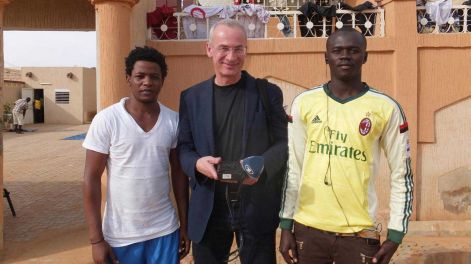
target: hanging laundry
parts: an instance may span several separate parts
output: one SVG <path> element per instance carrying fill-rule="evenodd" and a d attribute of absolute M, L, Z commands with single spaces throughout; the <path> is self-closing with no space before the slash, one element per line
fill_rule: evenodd
<path fill-rule="evenodd" d="M 467 31 L 470 32 L 471 32 L 471 22 L 470 24 L 471 18 L 471 13 L 468 13 L 467 18 Z M 466 0 L 466 1 L 461 4 L 463 5 L 471 5 L 471 0 Z"/>
<path fill-rule="evenodd" d="M 312 2 L 308 2 L 304 4 L 298 9 L 304 15 L 308 17 L 312 16 L 314 12 L 318 14 L 323 17 L 326 17 L 330 18 L 335 16 L 336 14 L 336 7 L 335 5 L 329 6 L 321 6 L 316 4 Z"/>
<path fill-rule="evenodd" d="M 316 4 L 312 2 L 307 2 L 301 6 L 298 10 L 303 14 L 298 16 L 300 28 L 301 36 L 306 37 L 314 37 L 323 35 L 323 20 L 325 16 L 326 22 L 328 25 L 332 22 L 332 18 L 336 16 L 336 5 L 328 6 L 321 6 Z M 326 35 L 330 35 L 332 31 L 331 27 L 329 25 L 326 29 Z M 312 28 L 308 28 L 307 25 L 311 21 L 313 26 Z"/>
<path fill-rule="evenodd" d="M 202 19 L 205 18 L 214 16 L 219 14 L 224 8 L 223 6 L 199 6 L 192 4 L 183 9 L 183 12 L 188 14 L 193 17 Z"/>
<path fill-rule="evenodd" d="M 430 17 L 431 21 L 435 22 L 439 26 L 447 23 L 451 15 L 452 4 L 452 0 L 444 0 L 432 1 L 428 0 L 426 4 L 425 5 L 426 9 L 426 13 L 430 15 Z"/>
<path fill-rule="evenodd" d="M 270 16 L 269 12 L 261 5 L 249 4 L 244 4 L 240 5 L 233 5 L 225 6 L 224 8 L 221 12 L 219 16 L 221 19 L 231 18 L 237 15 L 238 14 L 250 16 L 250 17 L 256 14 L 259 20 L 263 23 L 268 23 Z"/>
<path fill-rule="evenodd" d="M 267 24 L 270 18 L 269 12 L 261 5 L 249 4 L 239 6 L 240 10 L 238 11 L 245 15 L 239 16 L 239 22 L 245 27 L 247 34 L 247 38 L 263 38 L 265 33 L 265 24 Z"/>
<path fill-rule="evenodd" d="M 352 7 L 349 5 L 345 3 L 340 3 L 340 5 L 341 9 L 345 9 L 354 11 L 358 12 L 362 12 L 362 11 L 370 9 L 374 9 L 375 8 L 374 4 L 368 1 L 367 1 L 363 3 L 354 7 Z"/>
<path fill-rule="evenodd" d="M 146 14 L 147 23 L 147 27 L 152 29 L 152 34 L 155 38 L 162 39 L 177 39 L 178 27 L 177 18 L 173 16 L 174 11 L 175 13 L 175 8 L 169 7 L 166 5 L 161 6 L 163 7 L 158 7 L 153 11 Z M 166 25 L 166 29 L 164 26 L 165 31 L 162 31 L 162 25 Z"/>
<path fill-rule="evenodd" d="M 182 18 L 185 35 L 189 39 L 203 39 L 207 37 L 207 30 L 220 19 L 233 18 L 237 15 L 239 21 L 246 29 L 248 38 L 259 38 L 264 36 L 265 28 L 264 24 L 268 23 L 270 16 L 269 12 L 261 5 L 249 4 L 244 4 L 238 5 L 215 6 L 211 7 L 207 6 L 201 6 L 191 5 L 182 10 L 189 15 Z"/>
<path fill-rule="evenodd" d="M 359 5 L 353 7 L 345 3 L 339 3 L 340 9 L 351 10 L 359 13 L 355 17 L 355 22 L 356 28 L 360 30 L 365 36 L 374 36 L 374 26 L 376 22 L 376 13 L 361 13 L 365 10 L 369 10 L 377 8 L 373 3 L 367 1 Z M 352 21 L 351 17 L 347 16 L 343 16 L 340 20 L 343 24 L 348 26 L 352 26 Z M 364 24 L 369 21 L 371 26 L 371 27 L 367 28 Z"/>
<path fill-rule="evenodd" d="M 185 13 L 189 15 L 182 17 L 182 22 L 185 35 L 187 39 L 206 39 L 208 32 L 208 26 L 210 27 L 218 21 L 220 20 L 219 15 L 223 9 L 223 6 L 204 6 L 190 5 L 183 9 L 184 14 Z"/>
<path fill-rule="evenodd" d="M 247 34 L 247 38 L 263 38 L 265 31 L 265 24 L 269 22 L 270 16 L 269 12 L 262 5 L 250 4 L 243 4 L 241 5 L 235 5 L 225 6 L 223 11 L 219 15 L 221 19 L 232 18 L 238 15 L 238 19 L 241 24 L 245 27 Z"/>

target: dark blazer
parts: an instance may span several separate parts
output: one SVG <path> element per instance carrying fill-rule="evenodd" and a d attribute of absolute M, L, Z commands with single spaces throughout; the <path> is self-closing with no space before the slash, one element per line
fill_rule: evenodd
<path fill-rule="evenodd" d="M 270 83 L 266 89 L 271 107 L 271 120 L 273 143 L 270 142 L 265 110 L 256 86 L 256 80 L 245 71 L 241 73 L 246 75 L 245 106 L 244 120 L 243 143 L 243 149 L 244 157 L 255 155 L 263 155 L 265 160 L 265 171 L 255 185 L 249 186 L 244 185 L 241 190 L 241 224 L 245 226 L 254 234 L 261 234 L 274 232 L 278 225 L 281 194 L 281 184 L 287 159 L 287 120 L 283 105 L 283 96 L 279 87 Z M 190 178 L 191 196 L 189 206 L 189 218 L 188 231 L 190 239 L 198 243 L 202 240 L 207 225 L 213 208 L 214 200 L 215 181 L 210 179 L 196 171 L 196 161 L 200 158 L 206 156 L 215 156 L 215 146 L 213 124 L 213 77 L 182 92 L 180 100 L 178 149 L 181 164 L 184 171 Z"/>

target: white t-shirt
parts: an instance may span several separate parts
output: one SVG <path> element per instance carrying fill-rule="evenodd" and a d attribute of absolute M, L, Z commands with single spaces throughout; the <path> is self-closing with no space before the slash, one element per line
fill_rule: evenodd
<path fill-rule="evenodd" d="M 93 120 L 83 144 L 84 148 L 109 155 L 107 162 L 107 199 L 103 221 L 103 233 L 106 240 L 112 247 L 119 247 L 160 237 L 174 232 L 178 227 L 177 215 L 169 196 L 170 187 L 169 176 L 169 156 L 170 150 L 176 147 L 177 137 L 178 114 L 160 103 L 160 114 L 154 127 L 148 132 L 143 131 L 124 107 L 125 101 L 129 98 L 124 98 L 119 102 L 98 113 Z"/>

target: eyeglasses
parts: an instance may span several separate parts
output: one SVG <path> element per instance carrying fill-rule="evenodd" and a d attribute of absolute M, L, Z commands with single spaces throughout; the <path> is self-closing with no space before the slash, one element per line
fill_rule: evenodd
<path fill-rule="evenodd" d="M 220 54 L 225 55 L 229 54 L 231 51 L 235 54 L 238 55 L 242 55 L 246 54 L 246 47 L 244 46 L 229 47 L 227 46 L 217 46 L 215 50 Z"/>

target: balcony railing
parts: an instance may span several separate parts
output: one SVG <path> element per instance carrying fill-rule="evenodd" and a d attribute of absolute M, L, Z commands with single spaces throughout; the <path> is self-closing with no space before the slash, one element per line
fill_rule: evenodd
<path fill-rule="evenodd" d="M 451 10 L 449 18 L 445 22 L 444 24 L 438 25 L 437 22 L 432 21 L 431 17 L 426 12 L 425 6 L 417 6 L 417 29 L 418 33 L 427 34 L 457 33 L 464 33 L 471 32 L 471 6 L 463 5 L 454 5 Z"/>
<path fill-rule="evenodd" d="M 291 10 L 296 10 L 306 3 L 311 2 L 317 5 L 322 6 L 328 6 L 335 5 L 344 0 L 196 0 L 192 2 L 197 5 L 198 3 L 207 2 L 207 5 L 212 5 L 208 2 L 215 2 L 214 1 L 222 3 L 222 5 L 225 5 L 233 3 L 248 2 L 254 4 L 263 6 L 268 9 L 273 8 L 281 8 Z"/>
<path fill-rule="evenodd" d="M 268 11 L 269 17 L 267 23 L 263 23 L 258 19 L 256 15 L 250 16 L 242 14 L 236 14 L 234 18 L 240 21 L 245 27 L 248 33 L 248 38 L 290 38 L 311 37 L 326 38 L 336 29 L 344 27 L 352 27 L 358 29 L 367 37 L 384 37 L 385 19 L 384 9 L 380 8 L 370 9 L 359 12 L 341 9 L 337 9 L 334 17 L 329 18 L 323 17 L 316 13 L 308 18 L 299 11 L 288 8 L 271 8 L 273 11 Z M 221 19 L 217 16 L 200 18 L 194 17 L 187 13 L 174 13 L 174 16 L 163 20 L 162 24 L 158 27 L 150 28 L 148 33 L 151 40 L 205 40 L 208 38 L 209 30 L 214 23 Z M 299 5 L 299 0 L 286 0 L 287 2 L 294 1 Z"/>

